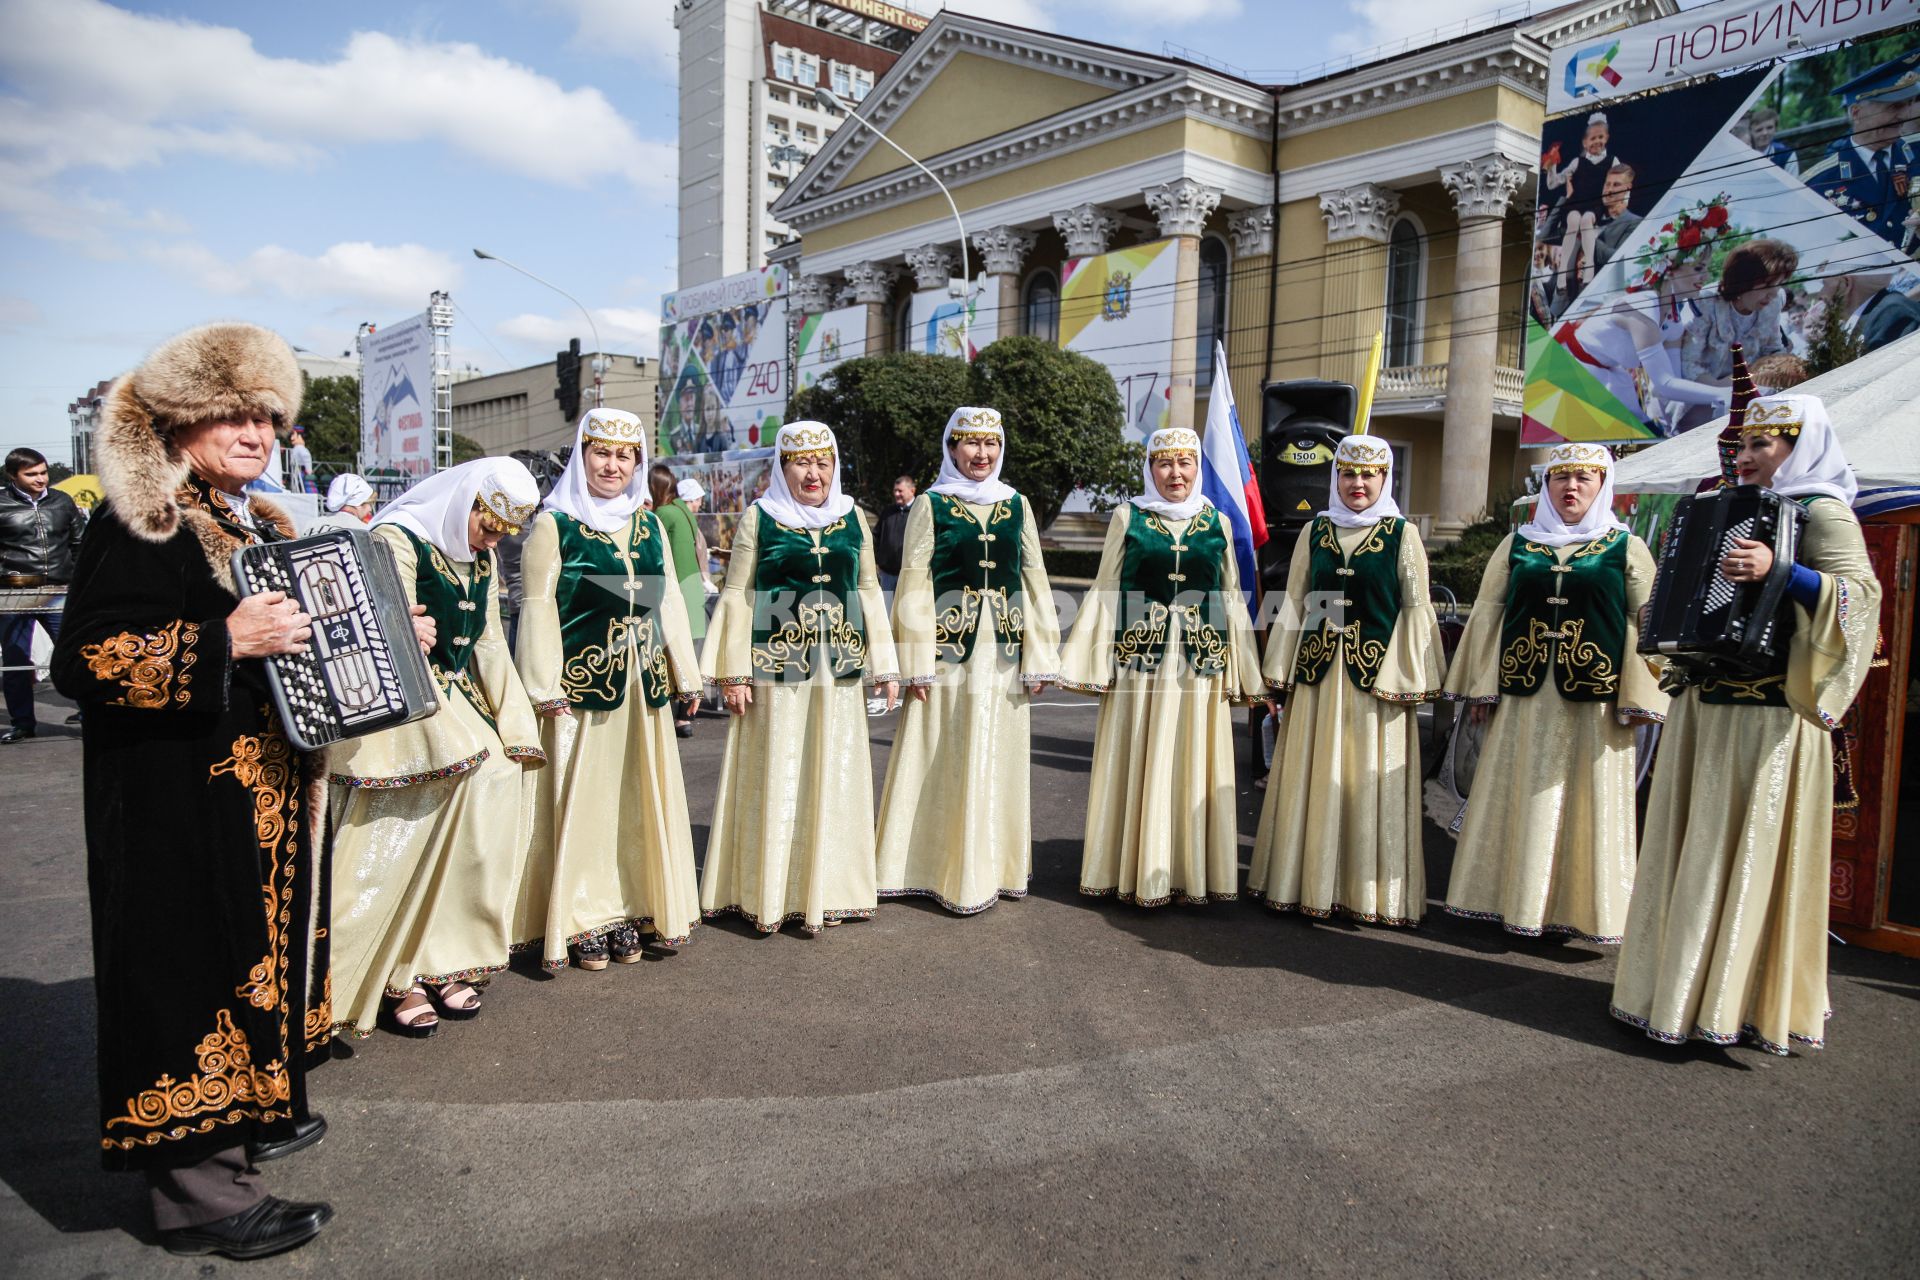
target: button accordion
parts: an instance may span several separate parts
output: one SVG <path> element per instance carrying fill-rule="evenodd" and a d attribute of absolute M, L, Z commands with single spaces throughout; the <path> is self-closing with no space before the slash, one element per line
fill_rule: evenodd
<path fill-rule="evenodd" d="M 343 739 L 365 735 L 427 717 L 439 709 L 438 691 L 413 629 L 409 604 L 390 554 L 363 531 L 336 529 L 296 540 L 249 545 L 232 553 L 234 579 L 242 595 L 281 590 L 312 618 L 312 639 L 306 653 L 274 655 L 265 660 L 269 683 L 289 741 L 300 751 L 316 750 Z"/>
<path fill-rule="evenodd" d="M 1787 591 L 1806 514 L 1800 503 L 1753 484 L 1714 490 L 1680 499 L 1662 545 L 1647 623 L 1640 632 L 1638 652 L 1666 657 L 1674 674 L 1686 683 L 1712 678 L 1748 678 L 1776 670 L 1784 663 L 1793 628 Z M 1768 545 L 1773 553 L 1773 567 L 1764 581 L 1733 583 L 1722 574 L 1720 564 L 1739 538 Z"/>

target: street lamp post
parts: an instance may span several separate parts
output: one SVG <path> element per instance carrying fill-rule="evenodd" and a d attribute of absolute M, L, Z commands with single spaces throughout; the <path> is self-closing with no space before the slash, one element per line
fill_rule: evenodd
<path fill-rule="evenodd" d="M 578 308 L 586 319 L 594 338 L 595 355 L 593 360 L 595 407 L 604 405 L 603 376 L 605 362 L 603 346 L 591 313 L 580 301 L 559 287 L 510 261 L 475 247 L 472 251 L 477 259 L 495 261 L 558 293 Z"/>
<path fill-rule="evenodd" d="M 969 313 L 971 300 L 968 295 L 972 288 L 969 253 L 965 227 L 951 192 L 930 169 L 869 121 L 859 117 L 829 89 L 816 87 L 814 91 L 815 100 L 830 110 L 837 110 L 845 115 L 849 123 L 857 123 L 865 127 L 928 177 L 947 200 L 959 233 L 961 261 L 961 343 L 963 360 L 971 360 Z"/>

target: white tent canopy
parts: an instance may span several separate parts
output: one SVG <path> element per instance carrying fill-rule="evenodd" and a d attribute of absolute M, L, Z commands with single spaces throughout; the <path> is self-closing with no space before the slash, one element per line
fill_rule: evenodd
<path fill-rule="evenodd" d="M 1843 450 L 1863 491 L 1888 487 L 1920 485 L 1920 334 L 1915 334 L 1793 388 L 1797 392 L 1818 395 L 1825 404 Z M 1724 417 L 1624 458 L 1615 469 L 1616 490 L 1622 493 L 1691 493 L 1702 479 L 1719 474 L 1717 436 L 1728 420 Z"/>

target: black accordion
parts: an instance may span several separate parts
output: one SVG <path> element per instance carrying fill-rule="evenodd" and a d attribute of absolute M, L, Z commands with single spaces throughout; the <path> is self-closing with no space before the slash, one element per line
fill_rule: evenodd
<path fill-rule="evenodd" d="M 1759 486 L 1743 485 L 1714 490 L 1680 499 L 1661 548 L 1647 622 L 1640 632 L 1638 652 L 1666 658 L 1674 675 L 1684 683 L 1711 678 L 1750 678 L 1777 670 L 1784 664 L 1794 624 L 1787 593 L 1806 513 L 1800 503 Z M 1723 575 L 1719 566 L 1739 538 L 1769 545 L 1773 555 L 1773 568 L 1763 581 L 1736 584 Z"/>
<path fill-rule="evenodd" d="M 312 639 L 307 653 L 274 655 L 265 660 L 269 683 L 289 741 L 299 750 L 312 751 L 341 740 L 372 733 L 433 715 L 439 706 L 438 691 L 413 629 L 409 604 L 390 554 L 362 531 L 336 528 L 301 539 L 245 546 L 232 554 L 232 569 L 241 595 L 282 590 L 312 617 Z"/>

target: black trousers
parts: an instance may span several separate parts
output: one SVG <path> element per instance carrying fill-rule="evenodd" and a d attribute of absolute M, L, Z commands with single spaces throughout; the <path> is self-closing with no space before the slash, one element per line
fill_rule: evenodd
<path fill-rule="evenodd" d="M 206 1224 L 247 1210 L 266 1197 L 257 1172 L 251 1165 L 244 1144 L 220 1152 L 194 1165 L 146 1170 L 155 1227 L 162 1232 Z"/>

